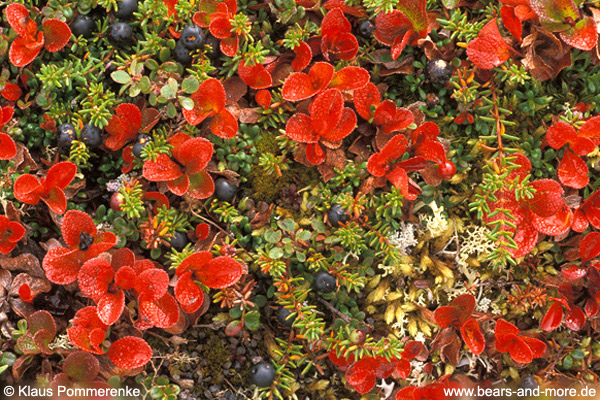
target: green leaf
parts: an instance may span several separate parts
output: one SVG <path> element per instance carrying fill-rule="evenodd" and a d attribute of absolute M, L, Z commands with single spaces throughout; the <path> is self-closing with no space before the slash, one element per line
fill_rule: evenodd
<path fill-rule="evenodd" d="M 278 259 L 282 257 L 283 255 L 283 251 L 282 249 L 278 247 L 273 247 L 269 252 L 269 257 L 273 259 Z"/>
<path fill-rule="evenodd" d="M 260 314 L 256 311 L 252 311 L 248 313 L 247 313 L 244 318 L 244 323 L 246 327 L 247 328 L 252 331 L 258 330 L 260 326 Z"/>
<path fill-rule="evenodd" d="M 194 93 L 198 90 L 199 86 L 199 82 L 196 78 L 192 76 L 188 76 L 183 80 L 181 85 L 182 89 L 185 93 L 190 94 Z"/>
<path fill-rule="evenodd" d="M 168 118 L 175 118 L 177 115 L 177 110 L 173 104 L 174 103 L 168 103 L 166 110 Z"/>
<path fill-rule="evenodd" d="M 120 84 L 126 84 L 130 82 L 131 78 L 127 72 L 123 70 L 119 70 L 111 73 L 111 78 L 116 82 Z"/>
<path fill-rule="evenodd" d="M 229 314 L 231 318 L 236 319 L 240 318 L 242 314 L 242 312 L 239 306 L 237 306 L 230 309 Z"/>
<path fill-rule="evenodd" d="M 279 231 L 274 231 L 273 229 L 269 229 L 264 233 L 264 238 L 267 242 L 272 243 L 276 243 L 280 241 L 283 234 Z"/>
<path fill-rule="evenodd" d="M 286 218 L 286 219 L 278 221 L 277 224 L 279 227 L 285 231 L 290 232 L 290 233 L 295 231 L 296 227 L 296 223 L 290 218 Z"/>
<path fill-rule="evenodd" d="M 166 85 L 161 88 L 160 93 L 162 97 L 168 100 L 173 99 L 175 99 L 176 95 L 176 91 L 170 86 L 168 85 Z"/>
<path fill-rule="evenodd" d="M 180 96 L 178 96 L 178 100 L 180 104 L 184 109 L 188 110 L 192 110 L 194 107 L 194 103 L 192 99 L 188 97 Z"/>

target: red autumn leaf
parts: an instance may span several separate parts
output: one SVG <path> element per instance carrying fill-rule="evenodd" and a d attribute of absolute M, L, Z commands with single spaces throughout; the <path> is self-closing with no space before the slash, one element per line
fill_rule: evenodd
<path fill-rule="evenodd" d="M 282 96 L 285 100 L 292 101 L 300 101 L 311 97 L 325 89 L 328 86 L 332 79 L 334 74 L 334 67 L 328 63 L 322 62 L 316 62 L 311 68 L 307 74 L 302 72 L 296 72 L 290 75 L 283 84 L 282 91 Z"/>
<path fill-rule="evenodd" d="M 22 67 L 27 65 L 35 59 L 41 50 L 44 44 L 43 32 L 39 32 L 36 40 L 30 40 L 20 37 L 15 38 L 9 50 L 9 59 L 12 64 L 18 67 Z"/>
<path fill-rule="evenodd" d="M 530 213 L 530 221 L 538 232 L 544 234 L 552 236 L 558 236 L 564 234 L 569 230 L 573 220 L 573 214 L 571 209 L 566 204 L 562 204 L 561 209 L 554 215 L 547 217 L 542 217 L 534 213 Z"/>
<path fill-rule="evenodd" d="M 226 139 L 233 138 L 236 134 L 238 130 L 238 125 L 237 121 L 233 115 L 227 109 L 223 109 L 216 114 L 211 122 L 209 128 L 212 133 L 222 138 Z"/>
<path fill-rule="evenodd" d="M 272 100 L 272 98 L 271 93 L 267 90 L 262 89 L 258 91 L 255 96 L 255 100 L 257 104 L 258 104 L 265 109 L 269 108 L 271 104 Z"/>
<path fill-rule="evenodd" d="M 370 120 L 370 119 L 374 114 L 375 110 L 381 102 L 381 96 L 378 89 L 373 83 L 369 82 L 367 85 L 362 88 L 355 91 L 354 94 L 354 104 L 356 111 L 360 116 L 366 120 Z"/>
<path fill-rule="evenodd" d="M 478 67 L 482 69 L 490 69 L 504 63 L 510 57 L 510 48 L 501 36 L 495 18 L 486 24 L 479 33 L 477 37 L 469 42 L 467 48 L 467 54 L 471 61 Z"/>
<path fill-rule="evenodd" d="M 152 356 L 152 350 L 145 340 L 140 338 L 131 336 L 126 336 L 112 343 L 106 354 L 115 365 L 124 369 L 134 369 L 144 366 L 149 361 Z"/>
<path fill-rule="evenodd" d="M 543 26 L 547 29 L 554 32 L 567 29 L 569 28 L 569 24 L 566 22 L 568 18 L 575 20 L 579 18 L 577 6 L 573 0 L 531 0 L 529 4 L 533 11 L 538 15 Z"/>
<path fill-rule="evenodd" d="M 102 258 L 95 258 L 85 262 L 79 271 L 78 276 L 78 283 L 80 289 L 84 295 L 97 302 L 106 294 L 108 293 L 109 285 L 113 280 L 114 272 L 113 268 L 109 262 Z"/>
<path fill-rule="evenodd" d="M 200 223 L 196 226 L 195 233 L 198 240 L 203 240 L 207 239 L 210 232 L 210 226 L 206 223 Z"/>
<path fill-rule="evenodd" d="M 214 289 L 220 289 L 228 287 L 238 282 L 243 273 L 242 265 L 237 261 L 230 257 L 225 256 L 221 256 L 213 259 L 196 272 L 196 275 L 203 284 Z"/>
<path fill-rule="evenodd" d="M 25 302 L 30 303 L 34 302 L 33 301 L 34 297 L 32 293 L 31 288 L 28 283 L 23 283 L 23 284 L 19 286 L 18 292 L 19 298 Z"/>
<path fill-rule="evenodd" d="M 0 254 L 8 254 L 15 248 L 17 243 L 22 239 L 26 232 L 24 227 L 18 222 L 14 221 L 10 221 L 10 219 L 3 215 L 0 215 Z"/>
<path fill-rule="evenodd" d="M 199 11 L 194 14 L 193 19 L 194 23 L 201 27 L 205 28 L 209 27 L 210 21 L 210 15 L 216 11 L 217 0 L 201 0 L 199 3 Z"/>
<path fill-rule="evenodd" d="M 68 25 L 64 22 L 58 19 L 47 19 L 42 24 L 44 34 L 45 46 L 46 49 L 51 52 L 55 52 L 61 50 L 70 40 L 72 34 Z"/>
<path fill-rule="evenodd" d="M 2 89 L 1 93 L 3 97 L 10 101 L 15 101 L 19 99 L 22 94 L 21 88 L 16 84 L 8 82 L 4 85 L 4 89 Z M 11 118 L 9 117 L 7 121 L 3 116 L 1 125 L 4 125 Z M 12 107 L 5 107 L 12 110 Z M 11 115 L 12 117 L 12 112 Z"/>
<path fill-rule="evenodd" d="M 5 10 L 7 20 L 10 25 L 16 32 L 19 36 L 24 37 L 29 37 L 35 35 L 37 31 L 37 25 L 29 16 L 29 12 L 23 4 L 13 3 L 8 5 Z"/>
<path fill-rule="evenodd" d="M 192 278 L 193 274 L 191 270 L 179 276 L 174 292 L 176 298 L 184 312 L 192 313 L 199 309 L 202 306 L 204 298 L 204 293 L 198 284 L 196 284 Z"/>
<path fill-rule="evenodd" d="M 458 308 L 451 306 L 441 306 L 436 309 L 434 313 L 435 320 L 438 325 L 442 328 L 447 328 L 455 324 L 461 319 L 462 313 Z"/>
<path fill-rule="evenodd" d="M 558 328 L 562 322 L 563 314 L 563 309 L 562 305 L 558 302 L 554 302 L 548 310 L 541 321 L 540 324 L 541 329 L 547 332 L 552 331 Z"/>
<path fill-rule="evenodd" d="M 471 318 L 462 325 L 460 329 L 461 335 L 463 339 L 467 345 L 474 355 L 477 355 L 482 353 L 485 347 L 485 340 L 479 325 L 475 320 Z"/>
<path fill-rule="evenodd" d="M 563 41 L 567 43 L 568 45 L 581 50 L 586 51 L 592 50 L 596 45 L 598 37 L 598 33 L 596 23 L 592 17 L 586 17 L 576 22 L 576 24 L 566 31 L 560 32 L 559 35 Z"/>
<path fill-rule="evenodd" d="M 591 224 L 597 229 L 600 229 L 600 191 L 597 191 L 591 196 L 585 200 L 581 207 L 581 209 L 589 222 Z"/>
<path fill-rule="evenodd" d="M 370 392 L 376 384 L 376 376 L 374 371 L 376 362 L 373 357 L 364 357 L 353 364 L 346 372 L 346 380 L 358 393 L 363 394 Z"/>
<path fill-rule="evenodd" d="M 585 315 L 582 309 L 576 305 L 572 305 L 571 308 L 566 310 L 565 317 L 565 326 L 571 330 L 578 331 L 582 329 L 586 319 Z"/>
<path fill-rule="evenodd" d="M 0 133 L 0 160 L 7 160 L 13 158 L 17 152 L 16 145 L 12 138 L 8 135 L 4 133 Z"/>
<path fill-rule="evenodd" d="M 585 313 L 587 317 L 593 317 L 597 316 L 600 312 L 600 306 L 598 302 L 595 298 L 589 298 L 586 302 L 584 308 Z"/>
<path fill-rule="evenodd" d="M 346 61 L 352 60 L 356 55 L 358 51 L 358 42 L 355 37 L 351 33 L 351 27 L 350 23 L 339 8 L 335 8 L 327 13 L 323 19 L 321 25 L 322 40 L 321 41 L 321 50 L 326 60 L 330 61 L 330 55 Z"/>
<path fill-rule="evenodd" d="M 596 116 L 588 119 L 579 130 L 578 132 L 578 136 L 592 139 L 595 145 L 600 144 L 600 116 Z"/>
<path fill-rule="evenodd" d="M 263 89 L 272 86 L 272 78 L 270 73 L 265 69 L 264 64 L 259 64 L 257 63 L 251 66 L 246 66 L 244 61 L 241 61 L 238 66 L 238 70 L 237 71 L 240 78 L 249 86 L 254 89 Z"/>
<path fill-rule="evenodd" d="M 587 270 L 585 267 L 573 265 L 572 264 L 568 264 L 561 267 L 561 274 L 567 281 L 571 281 L 579 279 L 587 275 Z"/>
<path fill-rule="evenodd" d="M 527 199 L 527 205 L 531 211 L 541 217 L 549 217 L 557 213 L 561 209 L 564 204 L 564 200 L 562 197 L 564 191 L 559 183 L 550 179 L 543 179 L 532 182 L 531 186 L 536 190 L 532 199 Z"/>
<path fill-rule="evenodd" d="M 521 336 L 520 331 L 516 326 L 508 322 L 503 319 L 499 319 L 496 324 L 495 330 L 496 342 L 496 347 L 499 352 L 508 352 L 513 360 L 518 363 L 529 363 L 535 358 L 541 357 L 546 349 L 546 344 L 536 339 Z"/>
<path fill-rule="evenodd" d="M 429 30 L 428 19 L 426 13 L 423 13 L 423 3 L 416 7 L 414 3 L 412 4 L 399 5 L 402 10 L 393 10 L 388 13 L 379 13 L 375 20 L 375 31 L 374 36 L 380 43 L 391 46 L 391 55 L 394 60 L 398 58 L 407 44 L 413 42 L 417 39 L 426 37 Z"/>
<path fill-rule="evenodd" d="M 502 5 L 500 12 L 502 21 L 505 28 L 520 42 L 522 41 L 522 22 L 517 16 L 515 12 L 515 8 L 507 5 Z"/>
<path fill-rule="evenodd" d="M 38 332 L 43 330 L 49 332 L 51 336 L 55 336 L 57 331 L 56 324 L 54 319 L 50 313 L 44 310 L 40 310 L 31 314 L 28 319 L 28 333 L 34 335 Z"/>
<path fill-rule="evenodd" d="M 600 232 L 591 232 L 586 235 L 581 242 L 579 248 L 581 259 L 584 264 L 600 255 Z"/>
<path fill-rule="evenodd" d="M 114 280 L 116 285 L 120 288 L 124 290 L 129 290 L 134 288 L 137 276 L 132 268 L 128 266 L 123 266 L 117 270 Z"/>
<path fill-rule="evenodd" d="M 124 309 L 125 303 L 125 296 L 123 290 L 118 290 L 113 293 L 106 293 L 99 299 L 97 307 L 98 316 L 103 323 L 110 326 L 111 325 L 118 321 Z"/>
<path fill-rule="evenodd" d="M 381 127 L 382 130 L 386 133 L 390 133 L 402 130 L 406 128 L 412 124 L 414 120 L 414 116 L 408 109 L 397 107 L 395 103 L 390 100 L 386 100 L 377 107 L 373 117 L 373 123 Z"/>
<path fill-rule="evenodd" d="M 407 379 L 410 374 L 412 369 L 411 366 L 410 361 L 407 360 L 409 359 L 401 359 L 401 361 L 400 359 L 396 365 L 395 370 L 395 371 L 401 379 Z"/>
<path fill-rule="evenodd" d="M 579 189 L 585 188 L 589 182 L 589 177 L 588 175 L 589 171 L 587 165 L 584 160 L 570 151 L 566 150 L 560 163 L 558 169 L 558 177 L 562 184 L 568 187 Z"/>
<path fill-rule="evenodd" d="M 369 83 L 370 75 L 366 69 L 360 67 L 348 66 L 336 72 L 329 85 L 330 88 L 336 88 L 342 91 L 347 90 L 355 90 L 363 88 Z"/>
<path fill-rule="evenodd" d="M 388 46 L 392 46 L 396 38 L 404 36 L 405 33 L 413 28 L 412 24 L 408 17 L 402 12 L 398 10 L 392 10 L 391 12 L 385 13 L 379 13 L 375 19 L 375 31 L 374 36 L 377 41 Z"/>
<path fill-rule="evenodd" d="M 146 301 L 153 301 L 162 298 L 167 291 L 169 284 L 169 279 L 168 274 L 164 270 L 157 268 L 152 268 L 144 271 L 138 276 L 135 282 L 134 287 L 140 296 L 143 296 Z"/>
<path fill-rule="evenodd" d="M 106 146 L 113 151 L 121 148 L 129 141 L 136 139 L 138 133 L 142 122 L 142 114 L 140 110 L 136 105 L 128 103 L 124 103 L 117 106 L 116 110 L 105 129 L 109 135 L 105 142 Z"/>
<path fill-rule="evenodd" d="M 201 83 L 197 91 L 190 96 L 194 102 L 194 108 L 190 110 L 183 109 L 183 114 L 185 118 L 190 125 L 197 125 L 205 119 L 214 115 L 218 112 L 224 109 L 226 100 L 226 93 L 223 84 L 218 80 L 214 78 L 210 78 Z"/>
<path fill-rule="evenodd" d="M 313 55 L 310 47 L 305 41 L 300 41 L 298 46 L 296 46 L 293 50 L 296 55 L 295 59 L 292 61 L 291 65 L 294 71 L 301 71 L 307 67 L 312 59 Z"/>
<path fill-rule="evenodd" d="M 138 299 L 140 312 L 142 317 L 145 318 L 157 328 L 167 329 L 174 326 L 177 322 L 179 318 L 179 307 L 175 298 L 168 293 L 165 293 L 161 298 L 154 300 L 147 300 L 145 294 L 140 295 Z"/>
<path fill-rule="evenodd" d="M 103 354 L 104 352 L 100 346 L 104 340 L 108 327 L 99 319 L 96 307 L 89 306 L 78 310 L 73 319 L 73 324 L 67 331 L 71 343 L 78 348 L 85 351 L 96 354 Z"/>
<path fill-rule="evenodd" d="M 234 36 L 224 39 L 221 40 L 220 45 L 221 52 L 225 55 L 229 57 L 234 57 L 236 54 L 238 50 L 239 44 L 239 40 L 237 35 L 234 35 Z"/>
<path fill-rule="evenodd" d="M 333 364 L 340 368 L 341 370 L 345 370 L 348 367 L 354 363 L 355 359 L 354 354 L 350 353 L 348 358 L 344 357 L 343 354 L 338 355 L 335 349 L 333 348 L 332 348 L 329 353 L 329 358 Z"/>

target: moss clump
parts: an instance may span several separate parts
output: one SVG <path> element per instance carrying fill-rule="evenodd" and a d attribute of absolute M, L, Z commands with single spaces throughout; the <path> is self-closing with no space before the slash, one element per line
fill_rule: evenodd
<path fill-rule="evenodd" d="M 224 378 L 223 373 L 223 365 L 230 360 L 230 351 L 228 347 L 222 343 L 221 339 L 216 335 L 211 335 L 209 339 L 203 348 L 201 355 L 204 360 L 206 360 L 206 365 L 201 368 L 203 378 L 208 381 L 207 377 L 210 377 L 210 382 L 218 383 L 222 382 Z"/>

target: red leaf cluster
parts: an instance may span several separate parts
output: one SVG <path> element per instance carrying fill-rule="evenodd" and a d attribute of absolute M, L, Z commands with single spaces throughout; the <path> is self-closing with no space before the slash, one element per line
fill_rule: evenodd
<path fill-rule="evenodd" d="M 585 187 L 589 181 L 589 172 L 586 162 L 579 156 L 585 156 L 594 151 L 600 142 L 600 135 L 598 131 L 600 127 L 600 115 L 587 120 L 577 132 L 571 124 L 561 121 L 556 122 L 547 130 L 546 139 L 548 145 L 556 150 L 568 145 L 570 149 L 565 149 L 563 157 L 558 168 L 558 176 L 560 181 L 566 186 L 578 189 Z"/>
<path fill-rule="evenodd" d="M 511 323 L 503 319 L 499 319 L 495 325 L 496 349 L 502 353 L 508 352 L 510 356 L 515 362 L 523 364 L 529 363 L 535 358 L 541 357 L 546 351 L 546 344 L 540 340 L 522 335 L 519 329 Z"/>
<path fill-rule="evenodd" d="M 358 52 L 358 42 L 356 38 L 351 32 L 351 25 L 340 8 L 334 8 L 326 14 L 321 23 L 321 51 L 326 60 L 329 61 L 334 58 L 347 61 L 352 60 Z"/>
<path fill-rule="evenodd" d="M 496 20 L 492 18 L 481 30 L 476 38 L 468 43 L 467 50 L 467 54 L 471 61 L 478 67 L 486 70 L 503 64 L 510 56 L 511 47 L 506 42 L 500 33 Z"/>
<path fill-rule="evenodd" d="M 67 200 L 63 190 L 69 185 L 76 175 L 77 170 L 77 166 L 71 162 L 67 161 L 58 163 L 50 168 L 45 176 L 40 179 L 33 175 L 29 174 L 25 174 L 18 177 L 14 183 L 13 192 L 16 199 L 24 203 L 34 205 L 38 204 L 40 200 L 47 204 L 50 209 L 58 214 L 63 214 L 66 210 L 67 204 Z"/>
<path fill-rule="evenodd" d="M 209 251 L 202 251 L 189 256 L 180 263 L 176 270 L 176 274 L 178 279 L 175 289 L 175 296 L 184 312 L 192 313 L 201 307 L 204 299 L 204 291 L 196 281 L 210 288 L 217 289 L 222 289 L 233 285 L 238 282 L 243 273 L 243 268 L 241 264 L 231 257 L 225 256 L 221 256 L 214 258 Z"/>
<path fill-rule="evenodd" d="M 485 340 L 480 328 L 480 324 L 471 317 L 475 308 L 475 297 L 471 294 L 463 294 L 456 297 L 449 306 L 444 306 L 437 308 L 434 314 L 436 323 L 443 329 L 458 329 L 463 339 L 471 351 L 476 355 L 481 354 L 485 347 Z"/>
<path fill-rule="evenodd" d="M 194 108 L 190 110 L 183 109 L 183 114 L 187 122 L 191 125 L 197 125 L 209 117 L 213 118 L 210 124 L 209 128 L 212 133 L 224 139 L 231 138 L 236 135 L 238 128 L 238 123 L 234 116 L 225 108 L 226 98 L 226 93 L 223 84 L 218 80 L 214 78 L 210 78 L 201 83 L 197 91 L 190 96 L 194 102 Z"/>
<path fill-rule="evenodd" d="M 17 339 L 17 346 L 24 354 L 32 354 L 43 353 L 48 355 L 53 353 L 48 346 L 54 339 L 57 332 L 57 328 L 54 319 L 50 313 L 43 310 L 32 313 L 27 319 L 28 325 L 26 333 Z"/>
<path fill-rule="evenodd" d="M 370 392 L 375 386 L 377 378 L 384 379 L 393 375 L 400 379 L 405 379 L 410 375 L 411 369 L 410 360 L 416 357 L 423 350 L 423 343 L 414 340 L 406 343 L 400 359 L 393 358 L 389 360 L 382 356 L 374 356 L 364 357 L 357 361 L 352 363 L 342 358 L 338 358 L 333 349 L 328 355 L 334 364 L 345 367 L 349 366 L 346 372 L 346 381 L 359 393 L 364 394 Z"/>
<path fill-rule="evenodd" d="M 328 88 L 336 88 L 341 91 L 348 90 L 357 90 L 366 86 L 370 78 L 368 71 L 359 67 L 347 67 L 343 68 L 336 73 L 332 65 L 325 62 L 316 62 L 310 69 L 308 73 L 298 72 L 292 73 L 285 81 L 282 88 L 282 96 L 285 100 L 292 101 L 299 101 L 313 97 Z"/>
<path fill-rule="evenodd" d="M 151 108 L 145 108 L 141 111 L 137 105 L 128 103 L 124 103 L 117 106 L 116 110 L 105 129 L 109 135 L 105 141 L 106 147 L 113 151 L 121 149 L 127 142 L 135 140 L 139 132 L 148 132 L 158 121 L 158 110 Z"/>
<path fill-rule="evenodd" d="M 446 158 L 445 148 L 438 142 L 439 128 L 434 122 L 426 122 L 410 134 L 410 147 L 408 138 L 402 133 L 396 135 L 383 147 L 381 151 L 372 155 L 368 160 L 367 169 L 372 176 L 381 177 L 385 176 L 395 187 L 400 189 L 404 197 L 409 200 L 415 200 L 420 192 L 419 186 L 408 176 L 408 172 L 425 170 L 428 166 L 428 162 L 432 162 L 438 165 L 434 171 L 439 179 L 449 179 L 454 175 L 455 169 L 454 164 Z M 399 109 L 392 103 L 393 107 L 397 109 L 394 115 L 407 115 L 400 120 L 387 119 L 387 126 L 393 123 L 393 127 L 389 128 L 392 132 L 402 126 L 407 127 L 412 123 L 413 117 L 409 110 Z M 400 162 L 403 155 L 407 150 L 413 155 L 409 158 Z M 383 102 L 377 109 L 374 115 L 374 120 L 377 120 L 377 112 L 387 102 Z"/>
<path fill-rule="evenodd" d="M 314 98 L 309 107 L 309 115 L 302 113 L 297 113 L 289 119 L 286 125 L 286 136 L 300 143 L 306 144 L 306 158 L 312 165 L 320 165 L 325 161 L 326 157 L 325 151 L 319 142 L 327 142 L 326 147 L 337 148 L 341 145 L 341 140 L 348 136 L 355 128 L 357 120 L 356 115 L 352 109 L 344 106 L 344 100 L 340 90 L 334 88 L 323 91 Z"/>
<path fill-rule="evenodd" d="M 272 86 L 272 77 L 269 71 L 265 69 L 264 64 L 255 63 L 255 64 L 247 67 L 245 61 L 241 61 L 238 66 L 238 74 L 241 79 L 251 88 L 256 89 L 264 89 Z"/>
<path fill-rule="evenodd" d="M 199 199 L 204 199 L 212 195 L 214 191 L 214 182 L 211 176 L 205 170 L 213 154 L 213 147 L 211 142 L 203 138 L 193 138 L 183 133 L 176 133 L 168 142 L 173 146 L 170 157 L 165 154 L 158 155 L 155 160 L 147 160 L 143 167 L 143 175 L 147 180 L 155 182 L 166 182 L 170 191 L 179 196 L 186 194 L 191 197 Z"/>
<path fill-rule="evenodd" d="M 221 39 L 220 46 L 221 52 L 229 57 L 233 57 L 237 53 L 239 44 L 239 39 L 238 35 L 232 32 L 233 27 L 230 20 L 235 16 L 237 9 L 237 0 L 225 0 L 221 1 L 215 0 L 201 0 L 199 6 L 199 11 L 194 14 L 193 21 L 199 26 L 205 28 L 209 28 L 211 34 L 216 38 Z"/>
<path fill-rule="evenodd" d="M 461 388 L 461 386 L 458 382 L 450 381 L 450 375 L 445 375 L 436 382 L 434 382 L 422 387 L 411 386 L 407 386 L 399 390 L 396 395 L 396 400 L 446 400 L 453 397 L 448 394 L 448 390 Z"/>
<path fill-rule="evenodd" d="M 12 158 L 16 155 L 17 151 L 15 143 L 13 140 L 8 134 L 0 132 L 0 160 L 7 160 Z M 12 117 L 15 109 L 11 106 L 5 106 L 0 108 L 0 129 L 7 123 L 9 122 Z"/>
<path fill-rule="evenodd" d="M 12 64 L 18 67 L 26 66 L 34 60 L 44 46 L 49 52 L 55 52 L 60 50 L 67 44 L 71 37 L 71 31 L 67 24 L 58 19 L 47 19 L 42 23 L 43 30 L 38 32 L 38 26 L 29 16 L 29 12 L 25 6 L 14 2 L 6 7 L 6 17 L 11 27 L 14 29 L 18 36 L 13 42 L 9 50 L 9 59 Z"/>
<path fill-rule="evenodd" d="M 393 10 L 388 13 L 380 12 L 375 19 L 375 31 L 374 36 L 376 40 L 383 44 L 391 47 L 391 55 L 394 60 L 398 58 L 407 44 L 415 44 L 418 39 L 426 37 L 430 30 L 428 18 L 426 10 L 426 1 L 422 0 L 408 0 L 399 4 L 400 10 Z"/>
<path fill-rule="evenodd" d="M 566 203 L 563 197 L 564 191 L 559 183 L 550 179 L 541 179 L 530 184 L 537 191 L 531 199 L 524 198 L 517 200 L 514 192 L 504 190 L 494 193 L 498 201 L 489 203 L 491 217 L 487 216 L 485 218 L 488 224 L 493 221 L 504 220 L 516 226 L 516 230 L 506 224 L 505 229 L 516 232 L 513 238 L 516 243 L 516 248 L 507 248 L 513 257 L 523 257 L 533 249 L 537 243 L 539 233 L 554 236 L 565 234 L 570 229 L 573 219 L 573 213 Z M 531 163 L 525 156 L 517 154 L 514 162 L 520 166 L 518 170 L 513 171 L 507 179 L 512 180 L 520 180 L 527 176 L 531 168 Z M 515 219 L 508 219 L 503 212 L 493 213 L 498 209 L 508 210 Z"/>
<path fill-rule="evenodd" d="M 3 215 L 0 215 L 0 254 L 7 254 L 11 252 L 15 247 L 18 241 L 22 239 L 26 231 L 24 227 L 18 222 L 14 221 L 10 221 L 10 219 Z"/>
<path fill-rule="evenodd" d="M 116 244 L 117 238 L 113 233 L 109 232 L 98 233 L 96 226 L 90 216 L 83 212 L 76 210 L 70 210 L 65 215 L 62 221 L 61 228 L 63 240 L 67 247 L 55 247 L 50 249 L 45 256 L 42 262 L 42 266 L 46 274 L 47 279 L 54 283 L 64 285 L 72 283 L 76 281 L 83 263 L 97 256 L 103 252 L 110 249 Z"/>

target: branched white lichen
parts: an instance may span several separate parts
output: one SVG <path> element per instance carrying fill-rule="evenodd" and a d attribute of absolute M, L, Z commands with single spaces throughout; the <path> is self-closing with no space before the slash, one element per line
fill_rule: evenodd
<path fill-rule="evenodd" d="M 420 215 L 419 218 L 422 224 L 424 224 L 426 228 L 429 232 L 432 238 L 440 237 L 449 228 L 449 224 L 448 220 L 444 214 L 443 215 L 444 207 L 439 207 L 435 202 L 429 203 L 429 205 L 433 212 L 433 215 Z"/>
<path fill-rule="evenodd" d="M 473 226 L 467 228 L 460 236 L 459 240 L 460 242 L 460 250 L 459 265 L 467 265 L 466 260 L 471 256 L 477 256 L 491 253 L 496 247 L 496 243 L 490 239 L 488 235 L 491 233 L 488 228 L 481 226 Z"/>
<path fill-rule="evenodd" d="M 112 192 L 117 192 L 123 184 L 123 182 L 129 181 L 132 177 L 128 174 L 122 174 L 117 177 L 117 178 L 112 180 L 107 183 L 107 188 L 106 186 L 107 191 Z"/>
<path fill-rule="evenodd" d="M 481 298 L 476 304 L 476 310 L 480 312 L 487 313 L 490 307 L 491 303 L 491 299 L 487 298 Z"/>
<path fill-rule="evenodd" d="M 71 344 L 67 334 L 61 334 L 63 335 L 59 335 L 47 346 L 51 350 L 57 350 L 59 349 L 64 350 L 68 350 L 75 349 L 75 347 Z"/>
<path fill-rule="evenodd" d="M 415 234 L 416 232 L 416 228 L 415 224 L 402 221 L 400 224 L 400 229 L 391 234 L 388 238 L 390 244 L 394 246 L 402 255 L 409 255 L 413 250 L 409 248 L 419 244 Z"/>
<path fill-rule="evenodd" d="M 385 277 L 389 275 L 393 275 L 394 272 L 396 268 L 395 266 L 391 265 L 378 264 L 378 268 L 384 271 L 382 275 L 380 276 Z"/>

